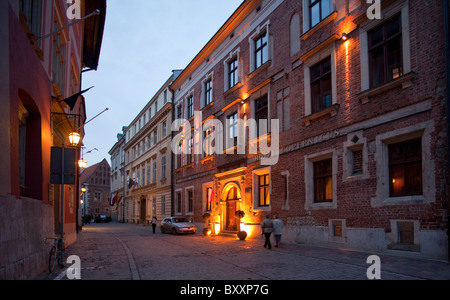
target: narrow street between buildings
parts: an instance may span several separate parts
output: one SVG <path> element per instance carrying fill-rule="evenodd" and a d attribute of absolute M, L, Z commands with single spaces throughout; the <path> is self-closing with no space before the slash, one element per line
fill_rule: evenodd
<path fill-rule="evenodd" d="M 76 243 L 66 250 L 65 259 L 73 255 L 80 257 L 81 280 L 368 280 L 368 271 L 372 274 L 373 264 L 367 262 L 369 257 L 375 254 L 345 250 L 336 250 L 283 243 L 280 248 L 265 249 L 263 239 L 254 239 L 241 241 L 231 236 L 212 236 L 206 237 L 198 233 L 194 235 L 173 235 L 161 234 L 159 227 L 155 235 L 149 227 L 128 224 L 112 223 L 110 224 L 93 224 L 85 226 Z M 427 260 L 417 257 L 389 254 L 376 254 L 380 259 L 381 280 L 450 280 L 450 264 L 444 261 Z M 44 280 L 68 280 L 66 270 L 58 269 L 52 274 L 43 274 L 35 279 Z M 66 263 L 66 268 L 72 266 Z"/>

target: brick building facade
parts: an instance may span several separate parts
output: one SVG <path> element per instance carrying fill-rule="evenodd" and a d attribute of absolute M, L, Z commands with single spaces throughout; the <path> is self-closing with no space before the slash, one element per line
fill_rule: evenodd
<path fill-rule="evenodd" d="M 445 230 L 448 216 L 446 131 L 445 106 L 445 46 L 443 1 L 398 0 L 381 2 L 379 20 L 369 14 L 377 9 L 364 1 L 350 0 L 335 1 L 327 0 L 254 0 L 244 2 L 218 31 L 172 84 L 174 96 L 173 120 L 183 119 L 174 135 L 173 146 L 183 154 L 174 154 L 173 214 L 188 217 L 200 227 L 210 226 L 215 233 L 245 230 L 252 236 L 260 235 L 259 224 L 267 214 L 278 214 L 285 222 L 284 240 L 330 247 L 345 247 L 375 251 L 390 249 L 417 252 L 426 257 L 447 258 L 447 236 Z M 268 124 L 258 122 L 254 134 L 237 120 L 248 121 L 269 119 Z M 263 146 L 267 143 L 273 148 L 267 153 Z M 245 217 L 238 217 L 241 210 Z"/>
<path fill-rule="evenodd" d="M 117 205 L 113 206 L 110 205 L 111 195 L 111 167 L 105 158 L 104 160 L 84 170 L 80 177 L 80 189 L 85 187 L 86 191 L 82 196 L 83 201 L 82 208 L 82 216 L 91 215 L 94 219 L 102 215 L 112 218 L 114 214 L 117 220 Z"/>

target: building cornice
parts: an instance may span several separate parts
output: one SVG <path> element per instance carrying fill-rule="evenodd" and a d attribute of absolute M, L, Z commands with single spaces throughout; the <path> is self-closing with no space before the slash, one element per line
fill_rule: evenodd
<path fill-rule="evenodd" d="M 255 9 L 262 3 L 262 0 L 245 0 L 241 5 L 210 40 L 191 62 L 189 64 L 174 82 L 172 83 L 171 87 L 172 91 L 176 91 L 191 75 L 213 52 L 218 46 L 224 42 L 245 19 Z"/>
<path fill-rule="evenodd" d="M 154 127 L 165 117 L 171 113 L 172 108 L 172 104 L 171 102 L 167 102 L 150 121 L 137 133 L 124 145 L 124 151 L 126 151 L 136 144 L 136 142 L 141 140 L 145 135 L 152 131 L 153 127 Z M 167 124 L 170 125 L 172 124 Z"/>

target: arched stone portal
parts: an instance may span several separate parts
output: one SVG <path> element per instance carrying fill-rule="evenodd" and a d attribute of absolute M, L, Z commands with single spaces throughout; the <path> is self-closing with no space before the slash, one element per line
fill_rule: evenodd
<path fill-rule="evenodd" d="M 238 184 L 234 182 L 229 182 L 224 188 L 222 192 L 222 197 L 221 197 L 223 205 L 222 210 L 223 215 L 222 224 L 223 230 L 230 231 L 239 231 L 239 218 L 236 217 L 236 211 L 240 210 L 241 202 L 241 190 Z"/>

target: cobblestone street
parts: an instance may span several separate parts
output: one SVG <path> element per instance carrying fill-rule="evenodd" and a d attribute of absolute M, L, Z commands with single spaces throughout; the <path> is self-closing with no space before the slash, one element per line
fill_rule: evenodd
<path fill-rule="evenodd" d="M 289 244 L 270 250 L 263 248 L 263 239 L 240 241 L 236 238 L 224 236 L 205 237 L 201 234 L 181 236 L 165 235 L 158 230 L 154 236 L 150 227 L 113 223 L 111 224 L 94 224 L 85 226 L 76 243 L 66 249 L 65 258 L 75 254 L 81 258 L 81 280 L 88 280 L 367 280 L 367 271 L 370 265 L 365 262 L 371 254 L 346 250 L 335 250 Z M 450 280 L 450 265 L 446 262 L 387 254 L 377 254 L 381 259 L 381 280 L 419 280 L 423 279 L 442 280 Z M 52 274 L 43 274 L 35 279 L 46 280 L 60 279 L 68 280 L 64 270 L 58 269 Z"/>

